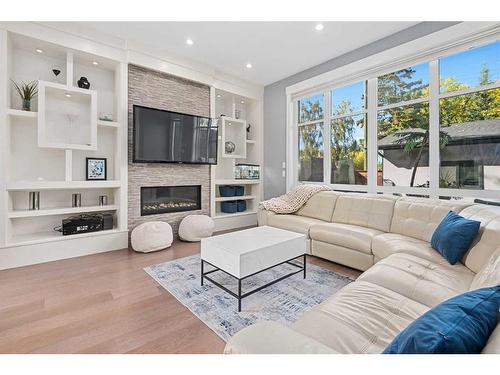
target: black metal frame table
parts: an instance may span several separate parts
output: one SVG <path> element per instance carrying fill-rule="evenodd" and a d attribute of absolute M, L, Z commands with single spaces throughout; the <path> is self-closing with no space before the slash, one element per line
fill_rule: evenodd
<path fill-rule="evenodd" d="M 204 279 L 208 280 L 216 286 L 223 290 L 234 297 L 238 299 L 238 312 L 241 312 L 241 300 L 263 289 L 298 273 L 303 272 L 303 278 L 306 279 L 306 253 L 274 265 L 241 278 L 239 278 L 201 258 L 201 286 L 204 286 Z M 264 285 L 258 287 L 246 293 L 242 294 L 241 285 L 242 281 L 250 277 L 283 264 L 288 264 L 298 268 L 298 270 L 287 274 L 276 279 Z M 235 293 L 211 278 L 207 275 L 220 271 L 234 278 L 238 281 L 238 293 Z M 204 266 L 205 262 L 206 263 L 215 268 L 207 272 L 204 271 Z M 293 261 L 300 258 L 304 259 L 301 264 L 294 263 Z"/>

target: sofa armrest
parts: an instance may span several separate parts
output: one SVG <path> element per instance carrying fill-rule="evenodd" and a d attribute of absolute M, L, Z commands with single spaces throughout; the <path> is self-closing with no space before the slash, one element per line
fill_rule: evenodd
<path fill-rule="evenodd" d="M 224 350 L 224 354 L 338 354 L 334 350 L 315 340 L 278 323 L 274 322 L 266 321 L 247 327 L 235 334 L 227 344 Z"/>
<path fill-rule="evenodd" d="M 269 225 L 268 224 L 268 220 L 269 216 L 277 215 L 274 212 L 259 208 L 257 214 L 258 227 L 259 226 Z"/>

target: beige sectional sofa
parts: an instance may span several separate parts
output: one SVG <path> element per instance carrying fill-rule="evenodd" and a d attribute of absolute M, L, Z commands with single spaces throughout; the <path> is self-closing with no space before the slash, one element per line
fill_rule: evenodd
<path fill-rule="evenodd" d="M 295 214 L 281 215 L 262 210 L 258 214 L 259 225 L 268 225 L 306 234 L 308 241 L 308 252 L 312 255 L 365 271 L 360 277 L 305 314 L 289 328 L 272 322 L 262 322 L 240 331 L 227 344 L 225 353 L 379 353 L 411 322 L 442 301 L 469 290 L 500 284 L 500 207 L 464 203 L 460 201 L 449 201 L 347 193 L 329 191 L 316 194 Z M 451 265 L 429 244 L 435 228 L 450 209 L 467 218 L 481 221 L 481 229 L 471 248 L 459 264 Z M 498 325 L 485 348 L 484 353 L 500 353 L 500 327 Z"/>

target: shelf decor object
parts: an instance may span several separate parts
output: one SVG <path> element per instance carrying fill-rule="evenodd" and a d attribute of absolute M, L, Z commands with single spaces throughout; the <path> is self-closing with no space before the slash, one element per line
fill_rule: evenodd
<path fill-rule="evenodd" d="M 94 181 L 96 180 L 101 181 L 107 179 L 107 158 L 92 158 L 86 157 L 86 181 Z"/>
<path fill-rule="evenodd" d="M 40 192 L 38 191 L 32 191 L 30 192 L 29 193 L 29 210 L 39 210 L 40 208 Z"/>
<path fill-rule="evenodd" d="M 19 84 L 12 80 L 11 80 L 13 84 L 15 89 L 21 98 L 22 100 L 22 109 L 25 111 L 31 111 L 31 100 L 37 95 L 38 91 L 38 85 L 37 81 L 32 81 L 28 83 L 23 83 Z"/>
<path fill-rule="evenodd" d="M 82 76 L 77 82 L 78 87 L 82 89 L 90 89 L 90 83 L 87 78 Z"/>
<path fill-rule="evenodd" d="M 72 208 L 81 207 L 81 193 L 73 193 L 72 196 Z"/>

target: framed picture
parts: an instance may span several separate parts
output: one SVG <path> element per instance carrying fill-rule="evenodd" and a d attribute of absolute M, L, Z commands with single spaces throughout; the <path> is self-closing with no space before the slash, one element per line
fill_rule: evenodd
<path fill-rule="evenodd" d="M 107 158 L 90 158 L 86 157 L 86 180 L 107 180 Z"/>

